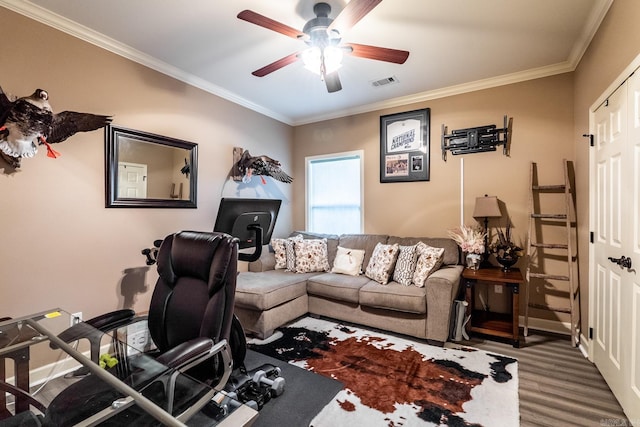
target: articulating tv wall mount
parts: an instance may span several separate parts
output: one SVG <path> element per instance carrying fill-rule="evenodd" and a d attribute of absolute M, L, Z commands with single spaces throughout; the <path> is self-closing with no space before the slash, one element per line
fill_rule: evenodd
<path fill-rule="evenodd" d="M 454 155 L 491 151 L 496 151 L 496 146 L 503 145 L 503 155 L 509 156 L 511 137 L 512 122 L 513 118 L 508 118 L 506 114 L 504 117 L 504 128 L 497 128 L 496 125 L 489 125 L 465 129 L 453 130 L 451 134 L 447 134 L 447 126 L 442 125 L 442 138 L 441 142 L 442 154 L 442 160 L 447 161 L 447 151 Z"/>

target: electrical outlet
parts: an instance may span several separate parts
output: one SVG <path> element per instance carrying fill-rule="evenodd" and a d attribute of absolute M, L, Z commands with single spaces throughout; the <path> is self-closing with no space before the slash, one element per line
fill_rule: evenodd
<path fill-rule="evenodd" d="M 494 285 L 494 292 L 497 294 L 502 294 L 503 292 L 503 287 L 500 285 Z"/>
<path fill-rule="evenodd" d="M 127 342 L 127 354 L 132 355 L 141 352 L 146 352 L 156 348 L 150 336 L 146 320 L 141 320 L 119 329 L 117 333 L 118 339 Z"/>
<path fill-rule="evenodd" d="M 81 312 L 75 312 L 77 313 L 72 313 L 70 319 L 70 326 L 73 326 L 78 323 L 82 322 L 83 318 L 83 313 Z"/>

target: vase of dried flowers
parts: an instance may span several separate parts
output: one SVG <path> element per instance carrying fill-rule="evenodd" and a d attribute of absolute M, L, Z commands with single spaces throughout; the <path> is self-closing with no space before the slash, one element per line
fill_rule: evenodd
<path fill-rule="evenodd" d="M 489 247 L 489 252 L 494 254 L 498 263 L 501 265 L 504 272 L 508 271 L 516 264 L 518 260 L 523 254 L 523 249 L 514 243 L 511 238 L 511 225 L 509 222 L 504 232 L 498 228 L 497 231 L 497 238 Z"/>
<path fill-rule="evenodd" d="M 479 228 L 462 225 L 458 228 L 448 231 L 448 235 L 454 240 L 465 254 L 466 267 L 475 270 L 479 269 L 482 258 L 481 254 L 485 253 L 484 238 L 486 233 Z"/>

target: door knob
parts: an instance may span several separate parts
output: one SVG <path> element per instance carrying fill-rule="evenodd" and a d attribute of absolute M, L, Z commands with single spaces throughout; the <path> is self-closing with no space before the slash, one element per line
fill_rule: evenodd
<path fill-rule="evenodd" d="M 608 257 L 608 258 L 611 262 L 616 264 L 623 268 L 625 268 L 630 269 L 632 265 L 632 261 L 631 258 L 628 258 L 624 256 L 620 257 L 622 258 L 618 258 Z"/>

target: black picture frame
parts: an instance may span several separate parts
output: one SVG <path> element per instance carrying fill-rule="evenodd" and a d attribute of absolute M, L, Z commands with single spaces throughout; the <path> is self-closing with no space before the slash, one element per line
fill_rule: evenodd
<path fill-rule="evenodd" d="M 402 182 L 430 181 L 430 109 L 426 108 L 400 113 L 380 116 L 380 183 Z"/>
<path fill-rule="evenodd" d="M 197 208 L 197 162 L 198 152 L 196 143 L 110 124 L 105 127 L 105 208 Z M 157 154 L 157 150 L 164 151 L 167 149 L 175 149 L 179 156 L 175 155 L 178 162 L 184 159 L 184 166 L 188 166 L 188 174 L 177 168 L 183 165 L 179 163 L 173 171 L 179 176 L 182 172 L 186 177 L 188 184 L 186 192 L 188 198 L 182 198 L 181 186 L 179 192 L 168 183 L 173 181 L 171 171 L 163 168 L 149 174 L 149 177 L 143 178 L 148 181 L 152 179 L 162 178 L 162 182 L 168 181 L 165 188 L 166 198 L 148 197 L 137 198 L 129 197 L 119 197 L 118 192 L 119 162 L 125 159 L 124 153 L 129 152 L 152 154 L 150 150 L 156 151 L 153 158 L 166 155 L 166 153 Z M 132 149 L 132 145 L 138 148 Z"/>

